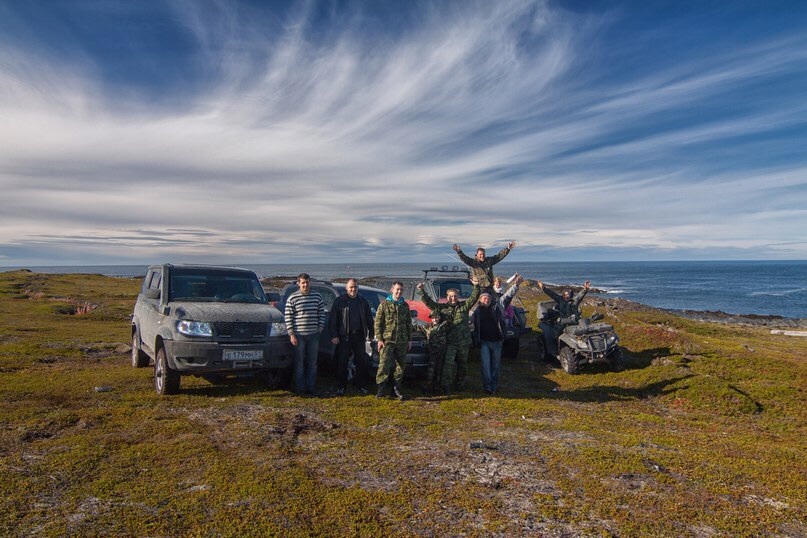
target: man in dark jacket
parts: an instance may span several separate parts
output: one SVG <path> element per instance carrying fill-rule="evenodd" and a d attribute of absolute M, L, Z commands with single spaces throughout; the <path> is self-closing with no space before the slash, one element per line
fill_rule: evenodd
<path fill-rule="evenodd" d="M 486 292 L 481 294 L 473 318 L 474 332 L 480 344 L 480 355 L 483 389 L 489 394 L 495 394 L 497 389 L 502 348 L 502 343 L 507 333 L 506 322 L 504 312 L 514 297 L 523 278 L 517 274 L 514 284 L 496 300 L 491 293 Z"/>
<path fill-rule="evenodd" d="M 329 330 L 332 337 L 331 342 L 336 345 L 335 352 L 337 367 L 337 395 L 344 395 L 346 388 L 349 357 L 353 355 L 356 371 L 354 383 L 362 394 L 367 394 L 369 359 L 365 350 L 365 345 L 368 339 L 372 341 L 374 334 L 374 328 L 373 319 L 369 304 L 366 299 L 359 295 L 357 281 L 351 277 L 346 283 L 345 288 L 347 293 L 336 298 L 331 308 L 329 319 Z"/>
<path fill-rule="evenodd" d="M 583 287 L 578 293 L 573 295 L 570 289 L 566 289 L 560 294 L 548 288 L 539 280 L 537 284 L 543 292 L 557 303 L 557 320 L 552 322 L 542 321 L 538 324 L 542 330 L 547 351 L 550 355 L 557 356 L 557 340 L 563 330 L 566 326 L 578 323 L 581 315 L 579 305 L 587 293 L 590 288 L 590 281 L 585 281 Z"/>

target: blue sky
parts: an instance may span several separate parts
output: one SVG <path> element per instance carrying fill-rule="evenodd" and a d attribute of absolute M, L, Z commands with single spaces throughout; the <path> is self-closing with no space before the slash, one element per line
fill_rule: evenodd
<path fill-rule="evenodd" d="M 807 259 L 807 2 L 630 2 L 438 1 L 430 2 L 30 1 L 0 0 L 0 266 L 175 262 L 238 263 L 416 261 L 445 260 L 455 242 L 471 252 L 478 245 L 496 250 L 515 239 L 512 261 L 727 259 Z"/>

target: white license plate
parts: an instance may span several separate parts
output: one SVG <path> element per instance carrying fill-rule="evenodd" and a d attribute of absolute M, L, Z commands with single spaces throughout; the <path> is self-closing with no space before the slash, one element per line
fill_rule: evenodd
<path fill-rule="evenodd" d="M 223 360 L 258 360 L 263 358 L 263 350 L 223 350 Z"/>

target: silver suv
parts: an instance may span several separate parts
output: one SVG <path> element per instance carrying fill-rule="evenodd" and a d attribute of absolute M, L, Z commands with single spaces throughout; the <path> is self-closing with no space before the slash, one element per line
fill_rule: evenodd
<path fill-rule="evenodd" d="M 181 375 L 196 375 L 215 381 L 230 375 L 261 374 L 267 382 L 274 385 L 287 378 L 293 357 L 282 314 L 269 303 L 259 280 L 254 272 L 245 269 L 211 266 L 162 264 L 149 267 L 136 302 L 132 319 L 132 366 L 139 368 L 154 364 L 154 382 L 156 391 L 162 395 L 178 393 Z"/>

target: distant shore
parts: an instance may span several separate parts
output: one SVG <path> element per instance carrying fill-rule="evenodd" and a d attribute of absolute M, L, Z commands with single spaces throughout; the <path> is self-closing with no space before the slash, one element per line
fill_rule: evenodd
<path fill-rule="evenodd" d="M 585 304 L 596 306 L 603 306 L 617 311 L 621 310 L 640 311 L 644 310 L 665 312 L 688 319 L 705 322 L 758 327 L 807 329 L 807 318 L 792 318 L 776 315 L 742 314 L 733 314 L 720 311 L 705 311 L 670 309 L 659 308 L 622 298 L 607 297 L 604 290 L 591 287 L 590 294 L 586 299 Z M 526 279 L 519 293 L 522 298 L 531 299 L 546 298 L 537 286 L 537 281 Z M 278 276 L 261 279 L 268 288 L 280 290 L 286 284 L 295 280 L 295 276 Z M 360 285 L 376 286 L 378 277 L 359 278 Z M 567 285 L 562 287 L 567 287 L 576 292 L 580 290 L 580 285 Z"/>

